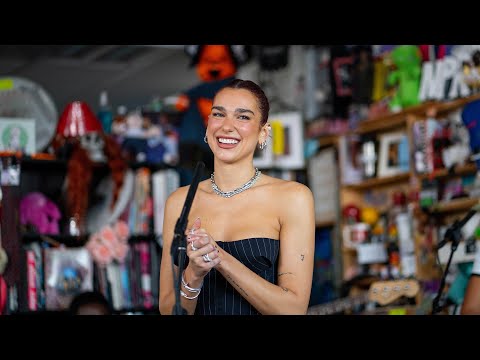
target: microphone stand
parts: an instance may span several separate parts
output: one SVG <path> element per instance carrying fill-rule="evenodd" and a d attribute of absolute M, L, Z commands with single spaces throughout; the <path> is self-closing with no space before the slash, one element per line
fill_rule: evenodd
<path fill-rule="evenodd" d="M 188 221 L 188 217 L 193 200 L 200 180 L 202 176 L 205 165 L 203 162 L 198 162 L 194 170 L 193 179 L 186 197 L 183 209 L 176 223 L 174 231 L 174 235 L 171 247 L 172 265 L 172 269 L 175 262 L 175 257 L 177 257 L 178 263 L 178 272 L 173 271 L 172 270 L 175 296 L 175 304 L 173 310 L 172 315 L 185 315 L 187 314 L 186 310 L 181 307 L 181 301 L 180 292 L 182 271 L 183 273 L 186 254 L 186 239 L 185 232 Z"/>
<path fill-rule="evenodd" d="M 454 253 L 457 249 L 459 244 L 463 237 L 461 231 L 462 227 L 470 220 L 477 211 L 478 210 L 472 209 L 465 215 L 465 217 L 459 221 L 460 220 L 455 220 L 453 224 L 447 229 L 444 235 L 443 240 L 439 243 L 437 247 L 437 251 L 442 247 L 449 241 L 452 243 L 450 253 L 446 267 L 443 273 L 439 289 L 437 294 L 433 301 L 432 306 L 432 315 L 433 315 L 441 311 L 445 306 L 445 301 L 442 305 L 440 302 L 443 291 L 448 273 Z"/>

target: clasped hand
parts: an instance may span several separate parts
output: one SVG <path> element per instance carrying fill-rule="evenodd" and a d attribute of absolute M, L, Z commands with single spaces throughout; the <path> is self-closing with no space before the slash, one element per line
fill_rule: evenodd
<path fill-rule="evenodd" d="M 197 218 L 194 223 L 192 228 L 186 231 L 187 245 L 187 255 L 189 258 L 189 266 L 196 276 L 203 278 L 212 268 L 219 264 L 221 260 L 219 256 L 219 248 L 214 239 L 207 233 L 205 229 L 201 228 L 201 222 L 200 218 Z"/>

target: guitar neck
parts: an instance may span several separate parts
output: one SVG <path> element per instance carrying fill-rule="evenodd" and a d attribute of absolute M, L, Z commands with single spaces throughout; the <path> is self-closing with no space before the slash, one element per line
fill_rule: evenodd
<path fill-rule="evenodd" d="M 363 294 L 352 297 L 348 297 L 339 299 L 332 302 L 312 306 L 308 308 L 307 315 L 331 315 L 340 313 L 344 311 L 350 310 L 355 307 L 362 305 L 368 302 L 369 298 L 368 293 Z"/>

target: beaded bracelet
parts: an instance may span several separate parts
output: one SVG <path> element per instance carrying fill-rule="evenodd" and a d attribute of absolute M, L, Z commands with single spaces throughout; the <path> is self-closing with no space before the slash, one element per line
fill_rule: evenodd
<path fill-rule="evenodd" d="M 195 299 L 199 296 L 200 292 L 197 292 L 196 295 L 195 295 L 191 297 L 190 297 L 184 293 L 181 289 L 180 292 L 181 296 L 189 300 L 191 300 Z"/>
<path fill-rule="evenodd" d="M 181 280 L 184 287 L 189 291 L 194 293 L 198 293 L 200 292 L 203 285 L 203 280 L 199 288 L 194 288 L 190 287 L 186 281 L 185 281 L 184 277 L 185 269 L 182 273 Z"/>

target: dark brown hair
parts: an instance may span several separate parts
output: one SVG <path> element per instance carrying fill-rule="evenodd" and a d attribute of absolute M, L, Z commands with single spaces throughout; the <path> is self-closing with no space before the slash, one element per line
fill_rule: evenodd
<path fill-rule="evenodd" d="M 270 108 L 268 99 L 261 87 L 254 82 L 250 80 L 234 79 L 224 87 L 222 89 L 228 88 L 237 89 L 244 89 L 250 92 L 256 97 L 261 114 L 261 118 L 260 125 L 263 126 L 267 122 Z"/>

